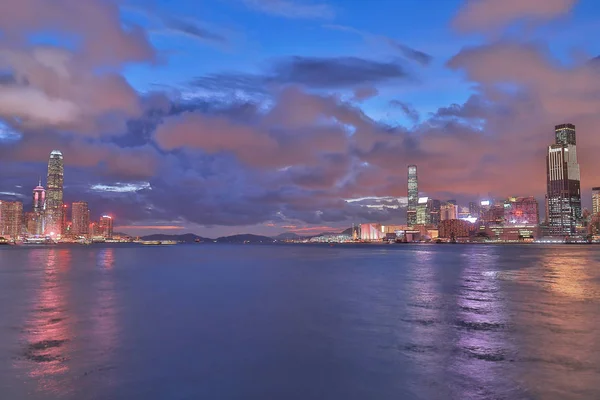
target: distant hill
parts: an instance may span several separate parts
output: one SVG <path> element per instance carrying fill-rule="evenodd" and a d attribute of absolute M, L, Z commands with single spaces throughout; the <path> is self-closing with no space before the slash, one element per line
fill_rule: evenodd
<path fill-rule="evenodd" d="M 293 232 L 286 232 L 284 233 L 283 233 L 274 237 L 273 238 L 273 239 L 280 240 L 295 240 L 303 238 L 303 236 L 301 236 Z"/>
<path fill-rule="evenodd" d="M 347 229 L 340 233 L 343 234 L 352 236 L 354 227 L 351 227 Z"/>
<path fill-rule="evenodd" d="M 215 242 L 222 243 L 242 243 L 246 242 L 253 243 L 273 243 L 275 239 L 264 236 L 249 234 L 239 234 L 241 235 L 236 235 L 224 237 L 217 238 Z"/>
<path fill-rule="evenodd" d="M 208 239 L 191 233 L 176 235 L 162 234 L 154 234 L 146 236 L 141 237 L 142 240 L 154 241 L 159 240 L 159 241 L 170 240 L 182 242 L 195 242 L 196 239 L 199 239 L 201 241 L 212 241 L 212 239 Z"/>

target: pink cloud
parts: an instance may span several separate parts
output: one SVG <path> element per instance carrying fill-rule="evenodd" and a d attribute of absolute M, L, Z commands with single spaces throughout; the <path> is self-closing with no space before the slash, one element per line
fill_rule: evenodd
<path fill-rule="evenodd" d="M 456 16 L 453 21 L 453 26 L 462 31 L 488 31 L 497 29 L 509 24 L 514 21 L 526 18 L 545 20 L 552 19 L 568 13 L 574 6 L 578 0 L 465 0 L 463 5 Z"/>

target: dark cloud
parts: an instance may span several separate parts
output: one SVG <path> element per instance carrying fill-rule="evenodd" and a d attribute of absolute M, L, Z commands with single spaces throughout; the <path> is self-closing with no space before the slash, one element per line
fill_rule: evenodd
<path fill-rule="evenodd" d="M 408 74 L 399 62 L 383 62 L 354 57 L 321 58 L 317 57 L 303 57 L 297 56 L 282 60 L 274 65 L 272 75 L 269 79 L 284 83 L 292 83 L 304 85 L 308 87 L 325 88 L 332 88 L 351 87 L 359 85 L 373 84 L 408 78 Z"/>
<path fill-rule="evenodd" d="M 200 26 L 199 24 L 181 19 L 171 17 L 165 19 L 164 23 L 167 29 L 179 33 L 201 40 L 223 44 L 228 43 L 228 39 L 223 35 L 217 32 L 208 29 L 208 28 Z"/>
<path fill-rule="evenodd" d="M 405 115 L 414 123 L 418 123 L 420 119 L 420 115 L 418 111 L 411 105 L 405 102 L 404 102 L 397 100 L 391 100 L 390 105 L 394 107 L 400 108 Z"/>
<path fill-rule="evenodd" d="M 196 78 L 191 82 L 192 86 L 219 93 L 234 93 L 238 91 L 256 94 L 264 94 L 281 85 L 294 84 L 316 89 L 330 89 L 353 88 L 357 89 L 378 84 L 411 79 L 410 75 L 399 61 L 388 61 L 390 62 L 372 60 L 356 57 L 309 57 L 296 56 L 272 61 L 272 65 L 262 74 L 227 73 L 209 75 Z"/>
<path fill-rule="evenodd" d="M 410 60 L 425 66 L 429 65 L 433 59 L 432 56 L 424 52 L 413 48 L 392 38 L 367 32 L 348 26 L 332 24 L 325 24 L 324 28 L 353 33 L 361 36 L 368 42 L 376 44 L 383 44 L 399 52 L 404 57 Z"/>
<path fill-rule="evenodd" d="M 402 55 L 409 59 L 418 63 L 425 66 L 429 65 L 433 59 L 432 56 L 422 51 L 414 49 L 393 39 L 388 39 L 388 43 L 394 48 L 400 51 Z"/>

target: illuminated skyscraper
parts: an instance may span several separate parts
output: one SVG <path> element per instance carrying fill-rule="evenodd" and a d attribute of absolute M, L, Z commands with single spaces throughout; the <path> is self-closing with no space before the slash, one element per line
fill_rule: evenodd
<path fill-rule="evenodd" d="M 46 192 L 41 183 L 41 177 L 38 186 L 33 189 L 33 195 L 32 193 L 33 202 L 32 211 L 34 215 L 30 221 L 33 225 L 34 220 L 35 225 L 28 226 L 28 232 L 33 235 L 43 235 L 45 230 L 45 221 L 46 199 Z"/>
<path fill-rule="evenodd" d="M 599 213 L 600 213 L 600 187 L 596 187 L 592 189 L 592 214 L 595 215 Z"/>
<path fill-rule="evenodd" d="M 547 183 L 546 208 L 548 227 L 548 234 L 555 236 L 568 236 L 576 233 L 576 227 L 580 223 L 582 214 L 580 187 L 580 170 L 577 159 L 575 127 L 572 123 L 555 126 L 555 144 L 549 146 L 547 156 Z"/>
<path fill-rule="evenodd" d="M 89 232 L 89 227 L 90 223 L 89 218 L 89 213 L 88 202 L 73 202 L 71 211 L 72 221 L 71 234 L 74 236 L 87 236 Z"/>
<path fill-rule="evenodd" d="M 6 237 L 10 237 L 11 239 L 15 239 L 21 236 L 23 225 L 23 203 L 16 201 L 0 201 L 0 236 Z"/>
<path fill-rule="evenodd" d="M 113 220 L 111 216 L 106 215 L 101 217 L 99 223 L 99 227 L 100 233 L 104 238 L 111 239 L 113 235 Z"/>
<path fill-rule="evenodd" d="M 63 193 L 64 173 L 63 156 L 60 151 L 56 150 L 51 152 L 48 167 L 46 201 L 46 234 L 60 235 L 62 233 L 63 213 Z"/>
<path fill-rule="evenodd" d="M 407 217 L 407 225 L 412 226 L 417 223 L 417 216 L 418 194 L 417 165 L 408 165 L 408 194 Z"/>

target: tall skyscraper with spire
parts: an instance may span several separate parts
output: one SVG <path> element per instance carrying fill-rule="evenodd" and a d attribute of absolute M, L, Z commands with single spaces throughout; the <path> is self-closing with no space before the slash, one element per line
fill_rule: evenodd
<path fill-rule="evenodd" d="M 62 234 L 63 225 L 62 221 L 63 205 L 63 194 L 64 172 L 63 156 L 61 152 L 57 150 L 53 150 L 50 155 L 48 166 L 46 201 L 46 234 L 58 235 Z"/>
<path fill-rule="evenodd" d="M 574 124 L 564 124 L 555 126 L 555 144 L 549 145 L 546 159 L 547 171 L 546 217 L 548 225 L 548 234 L 555 236 L 569 236 L 575 234 L 577 225 L 581 222 L 582 214 L 580 184 L 580 168 L 577 160 L 576 139 L 576 133 Z"/>
<path fill-rule="evenodd" d="M 34 216 L 35 226 L 34 230 L 29 234 L 39 235 L 43 235 L 45 231 L 45 220 L 46 198 L 46 192 L 41 182 L 41 177 L 39 180 L 38 186 L 33 189 L 33 207 L 32 211 Z"/>
<path fill-rule="evenodd" d="M 408 165 L 408 194 L 407 217 L 407 225 L 412 226 L 416 225 L 417 221 L 418 190 L 417 169 L 417 165 Z"/>

